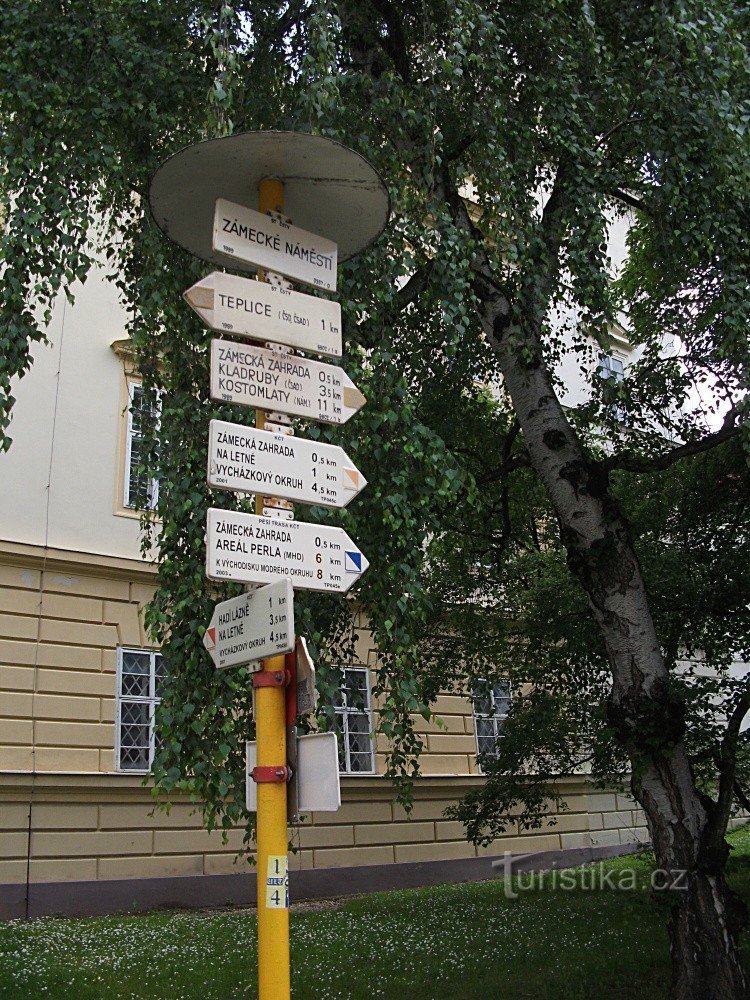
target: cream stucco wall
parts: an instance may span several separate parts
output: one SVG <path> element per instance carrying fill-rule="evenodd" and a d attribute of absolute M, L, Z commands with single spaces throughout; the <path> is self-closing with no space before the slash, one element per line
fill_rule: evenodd
<path fill-rule="evenodd" d="M 32 370 L 14 385 L 15 404 L 10 430 L 13 441 L 10 451 L 0 454 L 0 538 L 31 544 L 48 544 L 56 548 L 134 558 L 139 558 L 137 518 L 116 515 L 124 384 L 124 366 L 109 345 L 125 336 L 125 315 L 117 300 L 116 290 L 100 270 L 94 270 L 84 285 L 75 286 L 75 302 L 72 306 L 61 296 L 56 303 L 48 331 L 49 343 L 34 345 Z M 47 529 L 47 485 L 49 481 L 49 533 Z"/>

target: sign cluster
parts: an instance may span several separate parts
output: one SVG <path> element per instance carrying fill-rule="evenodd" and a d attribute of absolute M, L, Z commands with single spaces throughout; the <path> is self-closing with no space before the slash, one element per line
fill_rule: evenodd
<path fill-rule="evenodd" d="M 203 641 L 218 670 L 242 665 L 258 670 L 262 659 L 295 650 L 293 588 L 334 593 L 347 592 L 366 570 L 369 562 L 343 529 L 294 520 L 288 501 L 338 508 L 346 506 L 367 485 L 364 477 L 341 447 L 292 436 L 291 416 L 332 424 L 345 424 L 364 404 L 366 399 L 340 367 L 294 354 L 294 350 L 336 358 L 342 353 L 340 304 L 293 290 L 280 275 L 331 293 L 336 291 L 337 245 L 299 228 L 277 214 L 266 214 L 217 198 L 214 217 L 213 249 L 226 256 L 267 270 L 265 282 L 214 271 L 185 292 L 186 301 L 212 330 L 255 343 L 218 338 L 211 340 L 211 398 L 267 412 L 261 428 L 217 420 L 210 421 L 207 480 L 212 488 L 257 496 L 262 515 L 210 507 L 207 518 L 206 573 L 210 579 L 264 586 L 216 606 Z M 336 737 L 328 733 L 295 748 L 295 814 L 301 809 L 336 809 L 339 803 Z M 269 893 L 276 893 L 273 905 L 280 906 L 287 872 L 269 872 Z M 308 680 L 297 691 L 297 711 L 306 711 L 315 699 Z M 314 678 L 314 665 L 303 657 L 303 672 Z"/>
<path fill-rule="evenodd" d="M 288 416 L 297 416 L 328 423 L 345 423 L 366 400 L 341 368 L 289 354 L 284 347 L 341 356 L 341 312 L 339 304 L 298 292 L 277 284 L 215 272 L 185 292 L 186 300 L 211 328 L 260 341 L 266 347 L 213 339 L 211 346 L 211 397 Z M 262 584 L 290 577 L 294 588 L 345 593 L 367 568 L 367 560 L 343 529 L 211 508 L 207 524 L 207 574 L 210 579 Z M 345 507 L 367 483 L 343 448 L 213 419 L 210 429 L 207 482 L 214 488 L 337 508 Z M 217 198 L 212 245 L 219 252 L 329 291 L 336 290 L 337 245 L 291 225 L 287 220 Z"/>

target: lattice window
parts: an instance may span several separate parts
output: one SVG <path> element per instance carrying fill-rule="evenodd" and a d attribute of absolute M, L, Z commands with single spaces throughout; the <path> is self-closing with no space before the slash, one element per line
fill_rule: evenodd
<path fill-rule="evenodd" d="M 144 448 L 143 433 L 144 417 L 154 417 L 158 420 L 160 412 L 160 400 L 149 406 L 146 395 L 140 383 L 130 382 L 128 386 L 129 395 L 123 503 L 125 507 L 136 509 L 152 509 L 156 507 L 158 496 L 158 479 L 149 476 L 141 469 L 141 463 L 144 458 Z"/>
<path fill-rule="evenodd" d="M 123 771 L 145 772 L 150 769 L 156 745 L 153 722 L 155 706 L 160 702 L 165 670 L 163 657 L 160 653 L 141 649 L 118 648 L 118 663 L 117 722 L 115 756 L 117 769 Z"/>
<path fill-rule="evenodd" d="M 342 773 L 373 773 L 375 764 L 368 670 L 364 667 L 346 667 L 343 671 L 342 685 L 334 703 L 335 713 L 335 728 L 338 738 L 339 765 Z"/>
<path fill-rule="evenodd" d="M 501 679 L 491 682 L 480 680 L 475 683 L 473 694 L 473 707 L 478 756 L 497 756 L 497 742 L 501 734 L 503 725 L 509 713 L 512 702 L 511 686 L 508 680 Z"/>

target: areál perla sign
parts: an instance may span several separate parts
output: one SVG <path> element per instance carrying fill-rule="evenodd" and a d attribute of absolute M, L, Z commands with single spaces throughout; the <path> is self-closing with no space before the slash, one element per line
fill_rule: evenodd
<path fill-rule="evenodd" d="M 332 293 L 336 290 L 337 268 L 337 245 L 331 241 L 295 226 L 274 215 L 268 215 L 223 199 L 216 199 L 213 235 L 213 249 L 218 252 L 284 275 L 301 282 Z"/>
<path fill-rule="evenodd" d="M 342 528 L 296 521 L 288 521 L 229 510 L 209 508 L 207 514 L 206 551 L 206 574 L 211 579 L 250 583 L 268 583 L 285 576 L 291 577 L 293 588 L 342 593 L 348 591 L 368 567 L 369 562 Z"/>

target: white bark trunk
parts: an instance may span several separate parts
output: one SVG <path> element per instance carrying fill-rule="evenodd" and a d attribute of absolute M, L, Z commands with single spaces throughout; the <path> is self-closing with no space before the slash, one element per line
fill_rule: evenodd
<path fill-rule="evenodd" d="M 647 815 L 658 865 L 667 871 L 687 871 L 686 891 L 673 890 L 670 936 L 673 965 L 673 994 L 683 1000 L 724 1000 L 746 996 L 746 982 L 737 946 L 738 910 L 722 875 L 725 856 L 716 846 L 716 831 L 711 829 L 710 803 L 698 793 L 682 740 L 684 722 L 681 704 L 670 694 L 668 671 L 660 649 L 641 572 L 628 530 L 605 480 L 595 466 L 588 465 L 556 395 L 534 332 L 511 329 L 496 300 L 484 304 L 483 324 L 497 356 L 533 466 L 543 482 L 556 514 L 571 569 L 584 588 L 606 644 L 613 680 L 608 716 L 620 742 L 631 757 L 634 793 Z M 517 345 L 522 340 L 534 362 L 522 361 Z"/>

